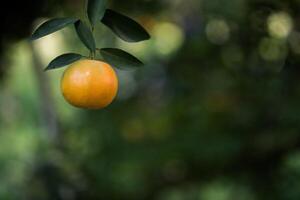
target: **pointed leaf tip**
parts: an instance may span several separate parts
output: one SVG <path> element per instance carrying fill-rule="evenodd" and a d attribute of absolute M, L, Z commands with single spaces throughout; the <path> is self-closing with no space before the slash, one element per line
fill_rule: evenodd
<path fill-rule="evenodd" d="M 53 33 L 61 29 L 62 29 L 71 24 L 73 24 L 79 19 L 73 18 L 55 18 L 47 21 L 40 25 L 34 32 L 30 38 L 32 40 L 36 40 L 45 36 Z"/>
<path fill-rule="evenodd" d="M 74 53 L 68 53 L 61 55 L 57 57 L 54 60 L 53 59 L 45 70 L 46 71 L 63 67 L 79 60 L 83 57 L 82 55 Z"/>
<path fill-rule="evenodd" d="M 95 40 L 91 31 L 88 27 L 88 26 L 84 24 L 81 20 L 78 20 L 75 24 L 75 28 L 78 36 L 82 42 L 90 51 L 95 52 L 96 48 Z"/>
<path fill-rule="evenodd" d="M 87 14 L 90 22 L 93 27 L 95 26 L 96 22 L 97 22 L 103 18 L 106 8 L 107 4 L 107 0 L 88 0 L 87 10 Z"/>
<path fill-rule="evenodd" d="M 104 49 L 100 49 L 100 52 L 106 62 L 107 62 L 113 66 L 120 69 L 127 69 L 138 68 L 144 65 L 141 61 L 132 55 L 120 49 L 112 48 L 102 48 Z"/>
<path fill-rule="evenodd" d="M 128 17 L 110 9 L 106 9 L 104 16 L 101 21 L 102 23 L 108 27 L 119 37 L 125 41 L 130 42 L 138 42 L 150 39 L 150 36 L 148 32 L 138 23 L 132 19 Z"/>

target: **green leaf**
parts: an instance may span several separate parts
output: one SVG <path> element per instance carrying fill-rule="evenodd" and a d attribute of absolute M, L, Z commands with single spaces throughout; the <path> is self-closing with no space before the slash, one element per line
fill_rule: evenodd
<path fill-rule="evenodd" d="M 87 14 L 91 24 L 94 27 L 96 23 L 97 22 L 103 18 L 105 11 L 107 3 L 107 0 L 88 0 L 87 10 Z"/>
<path fill-rule="evenodd" d="M 101 21 L 104 24 L 108 27 L 118 36 L 122 39 L 128 42 L 139 42 L 141 41 L 150 39 L 150 35 L 149 34 L 142 26 L 132 19 L 128 17 L 109 9 L 107 9 Z"/>
<path fill-rule="evenodd" d="M 144 65 L 141 61 L 132 55 L 122 50 L 113 48 L 102 48 L 104 49 L 100 49 L 100 52 L 105 61 L 109 63 L 115 67 L 121 69 L 129 69 L 136 68 L 140 67 Z"/>
<path fill-rule="evenodd" d="M 90 51 L 95 52 L 96 48 L 95 40 L 91 31 L 88 27 L 88 26 L 84 24 L 81 20 L 78 20 L 75 24 L 75 28 L 78 36 L 82 42 Z"/>
<path fill-rule="evenodd" d="M 32 40 L 36 40 L 40 38 L 55 32 L 71 24 L 73 24 L 79 19 L 71 18 L 56 18 L 54 19 L 48 20 L 38 27 L 32 35 L 30 39 Z"/>
<path fill-rule="evenodd" d="M 48 66 L 45 70 L 45 71 L 59 68 L 63 67 L 83 58 L 83 56 L 79 54 L 73 53 L 68 53 L 57 57 L 53 60 L 52 60 Z"/>

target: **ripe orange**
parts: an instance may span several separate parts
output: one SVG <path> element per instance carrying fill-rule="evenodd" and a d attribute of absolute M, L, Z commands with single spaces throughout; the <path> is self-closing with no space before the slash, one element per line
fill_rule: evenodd
<path fill-rule="evenodd" d="M 100 109 L 105 107 L 113 101 L 116 96 L 118 88 L 118 80 L 115 72 L 112 67 L 108 64 L 100 61 L 94 60 L 81 60 L 76 62 L 67 68 L 63 75 L 61 82 L 61 90 L 63 95 L 67 102 L 74 106 L 82 108 L 93 109 Z"/>

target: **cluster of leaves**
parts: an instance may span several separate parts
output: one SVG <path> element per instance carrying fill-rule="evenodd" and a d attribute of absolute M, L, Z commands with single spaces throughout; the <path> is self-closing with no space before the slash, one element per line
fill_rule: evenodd
<path fill-rule="evenodd" d="M 31 36 L 31 40 L 36 40 L 50 34 L 62 29 L 70 25 L 74 25 L 77 34 L 82 43 L 90 50 L 90 58 L 94 59 L 97 52 L 101 54 L 105 62 L 107 62 L 113 66 L 121 69 L 125 69 L 135 67 L 139 67 L 143 65 L 141 61 L 132 55 L 120 49 L 114 48 L 97 48 L 93 33 L 96 23 L 100 22 L 109 28 L 114 33 L 123 40 L 127 42 L 138 42 L 150 39 L 150 36 L 146 30 L 138 23 L 129 17 L 107 8 L 107 0 L 88 0 L 86 12 L 90 23 L 89 25 L 85 24 L 82 19 L 68 17 L 51 19 L 39 26 Z M 49 70 L 59 68 L 70 64 L 83 58 L 88 57 L 75 53 L 67 53 L 57 57 L 52 61 L 50 63 L 45 70 Z"/>

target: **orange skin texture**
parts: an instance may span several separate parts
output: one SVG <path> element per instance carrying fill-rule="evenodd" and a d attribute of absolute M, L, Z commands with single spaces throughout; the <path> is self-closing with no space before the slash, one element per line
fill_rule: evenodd
<path fill-rule="evenodd" d="M 76 107 L 88 109 L 99 109 L 103 108 L 107 106 L 113 101 L 117 94 L 118 88 L 118 79 L 116 74 L 113 68 L 108 64 L 100 61 L 94 60 L 81 60 L 74 63 L 66 69 L 63 75 L 61 82 L 61 90 L 63 95 L 67 102 Z"/>

